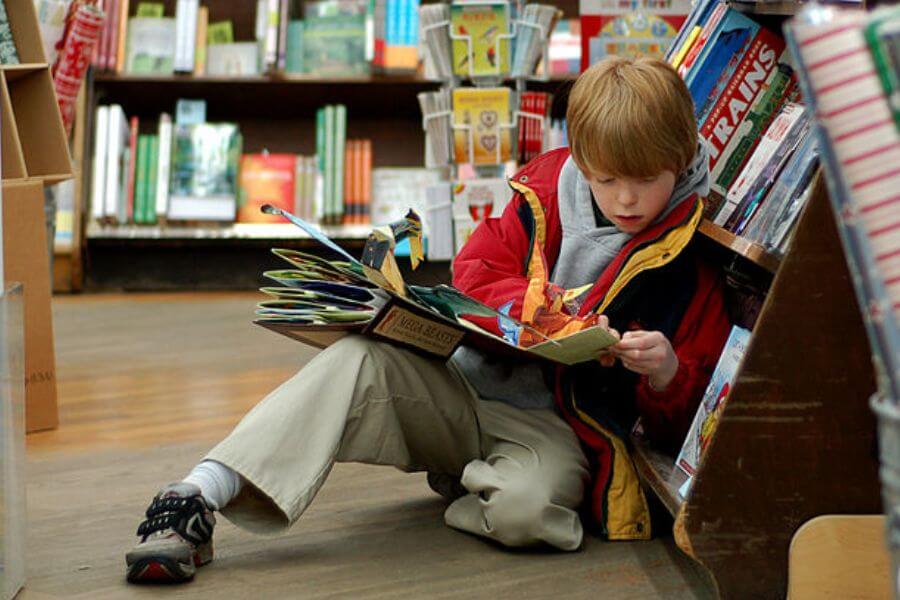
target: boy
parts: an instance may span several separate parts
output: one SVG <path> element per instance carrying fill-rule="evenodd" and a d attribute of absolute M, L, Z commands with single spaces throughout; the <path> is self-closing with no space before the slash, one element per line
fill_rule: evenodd
<path fill-rule="evenodd" d="M 428 483 L 451 502 L 443 515 L 448 525 L 512 547 L 545 544 L 564 550 L 578 550 L 584 535 L 578 510 L 586 500 L 598 532 L 610 540 L 647 539 L 650 535 L 647 506 L 623 441 L 638 415 L 647 434 L 660 443 L 677 446 L 685 433 L 729 331 L 718 281 L 690 243 L 700 219 L 708 177 L 706 152 L 698 140 L 691 99 L 681 78 L 663 61 L 614 57 L 587 69 L 571 90 L 567 116 L 572 148 L 551 151 L 529 164 L 509 182 L 515 194 L 503 216 L 480 225 L 454 262 L 454 284 L 466 293 L 533 323 L 547 315 L 547 296 L 562 289 L 585 289 L 567 308 L 575 315 L 603 314 L 599 322 L 624 333 L 612 352 L 618 360 L 611 368 L 592 361 L 569 369 L 493 361 L 471 349 L 460 349 L 448 363 L 426 359 L 402 349 L 361 337 L 348 337 L 329 347 L 258 405 L 183 481 L 164 487 L 153 500 L 138 531 L 140 542 L 126 555 L 129 581 L 190 579 L 197 566 L 212 560 L 213 510 L 219 510 L 238 525 L 256 531 L 275 531 L 291 525 L 309 504 L 336 460 L 394 465 L 405 471 L 429 471 Z M 497 320 L 480 319 L 479 324 L 498 332 Z"/>

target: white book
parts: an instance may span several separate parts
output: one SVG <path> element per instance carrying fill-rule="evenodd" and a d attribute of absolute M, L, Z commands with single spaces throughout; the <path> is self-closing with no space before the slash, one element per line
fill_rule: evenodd
<path fill-rule="evenodd" d="M 95 125 L 92 173 L 91 198 L 91 217 L 96 220 L 102 220 L 106 215 L 105 199 L 106 183 L 107 153 L 109 114 L 109 106 L 104 105 L 97 107 L 95 114 Z"/>
<path fill-rule="evenodd" d="M 194 71 L 197 24 L 199 9 L 199 0 L 178 0 L 176 7 L 176 31 L 174 68 L 175 72 L 186 72 L 190 73 Z"/>
<path fill-rule="evenodd" d="M 172 137 L 172 117 L 164 112 L 160 117 L 158 132 L 159 142 L 157 180 L 155 204 L 156 215 L 158 220 L 165 219 L 168 213 L 169 195 L 169 178 L 171 163 Z"/>
<path fill-rule="evenodd" d="M 742 202 L 747 193 L 754 184 L 765 166 L 776 152 L 785 139 L 789 137 L 796 128 L 802 125 L 805 114 L 805 106 L 793 103 L 787 103 L 770 125 L 738 177 L 729 189 L 726 197 L 726 201 L 715 216 L 714 224 L 724 226 L 735 210 Z"/>
<path fill-rule="evenodd" d="M 119 223 L 123 223 L 127 220 L 126 215 L 126 194 L 130 133 L 128 121 L 121 105 L 114 104 L 109 107 L 109 114 L 108 133 L 106 149 L 106 182 L 104 202 L 104 212 L 106 217 L 114 217 Z"/>

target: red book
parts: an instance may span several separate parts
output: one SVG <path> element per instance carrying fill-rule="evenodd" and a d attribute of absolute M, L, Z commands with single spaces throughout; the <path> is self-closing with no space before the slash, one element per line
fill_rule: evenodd
<path fill-rule="evenodd" d="M 130 120 L 129 157 L 127 176 L 126 221 L 133 223 L 136 176 L 137 148 L 137 143 L 139 124 L 139 120 L 137 116 L 133 116 Z"/>
<path fill-rule="evenodd" d="M 720 96 L 700 130 L 700 135 L 710 143 L 710 169 L 716 163 L 740 124 L 747 114 L 757 94 L 776 67 L 778 59 L 785 47 L 784 41 L 776 34 L 761 27 L 735 71 L 734 75 Z"/>
<path fill-rule="evenodd" d="M 691 67 L 692 67 L 712 33 L 716 28 L 726 12 L 727 7 L 725 2 L 720 2 L 716 7 L 703 27 L 700 34 L 681 64 L 678 68 L 678 72 L 681 77 L 685 78 Z"/>
<path fill-rule="evenodd" d="M 349 224 L 353 222 L 354 210 L 353 167 L 353 153 L 355 145 L 355 140 L 347 140 L 345 144 L 344 169 L 343 175 L 344 179 L 343 189 L 344 191 L 342 224 Z"/>
<path fill-rule="evenodd" d="M 239 176 L 240 198 L 236 221 L 246 223 L 270 223 L 283 222 L 280 217 L 262 213 L 260 209 L 263 204 L 270 204 L 287 211 L 292 211 L 294 207 L 295 179 L 296 175 L 296 156 L 292 154 L 246 154 L 241 157 Z"/>

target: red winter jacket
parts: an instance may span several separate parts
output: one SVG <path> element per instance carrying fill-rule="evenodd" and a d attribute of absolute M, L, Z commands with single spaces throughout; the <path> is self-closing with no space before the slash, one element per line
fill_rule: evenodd
<path fill-rule="evenodd" d="M 595 468 L 592 495 L 592 515 L 607 539 L 649 539 L 650 525 L 646 502 L 625 444 L 629 423 L 616 422 L 610 414 L 628 406 L 641 420 L 647 436 L 672 447 L 682 443 L 730 329 L 724 308 L 720 281 L 713 269 L 702 261 L 690 243 L 702 216 L 702 202 L 697 196 L 681 203 L 665 219 L 634 236 L 599 277 L 583 302 L 580 315 L 593 311 L 608 315 L 612 326 L 622 331 L 631 328 L 662 330 L 667 335 L 679 360 L 678 373 L 663 393 L 650 388 L 647 378 L 625 371 L 621 365 L 605 371 L 595 364 L 556 370 L 556 403 L 584 445 Z M 562 232 L 557 201 L 557 179 L 569 155 L 567 148 L 549 152 L 528 164 L 509 183 L 516 193 L 500 218 L 487 220 L 478 227 L 453 263 L 454 286 L 491 306 L 498 307 L 512 301 L 511 316 L 520 317 L 527 296 L 541 292 L 559 254 Z M 497 320 L 479 319 L 478 324 L 499 334 Z"/>

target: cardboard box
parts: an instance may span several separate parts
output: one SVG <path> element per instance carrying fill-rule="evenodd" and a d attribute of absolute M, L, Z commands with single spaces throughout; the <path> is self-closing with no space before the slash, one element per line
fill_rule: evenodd
<path fill-rule="evenodd" d="M 2 186 L 4 273 L 7 282 L 20 282 L 24 284 L 25 318 L 25 364 L 26 428 L 28 432 L 56 428 L 58 423 L 56 379 L 51 304 L 50 278 L 45 224 L 43 186 L 39 180 L 16 182 L 4 182 Z"/>

